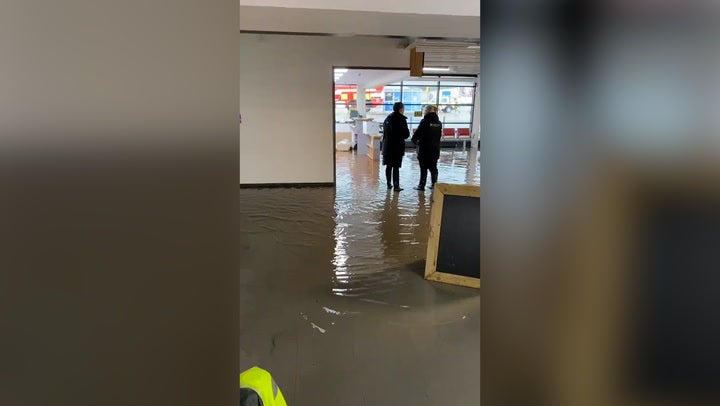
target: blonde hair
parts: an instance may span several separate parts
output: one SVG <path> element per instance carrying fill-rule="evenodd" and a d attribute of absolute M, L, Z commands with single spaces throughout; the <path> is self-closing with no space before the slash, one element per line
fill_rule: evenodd
<path fill-rule="evenodd" d="M 425 113 L 437 112 L 438 110 L 437 106 L 433 105 L 426 105 L 425 108 Z"/>

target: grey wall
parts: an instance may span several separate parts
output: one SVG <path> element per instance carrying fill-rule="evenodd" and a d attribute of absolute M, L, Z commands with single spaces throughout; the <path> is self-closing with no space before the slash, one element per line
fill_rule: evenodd
<path fill-rule="evenodd" d="M 0 290 L 0 405 L 215 405 L 238 404 L 238 278 L 235 254 L 237 221 L 238 0 L 132 0 L 120 1 L 98 0 L 41 1 L 7 0 L 0 2 Z"/>

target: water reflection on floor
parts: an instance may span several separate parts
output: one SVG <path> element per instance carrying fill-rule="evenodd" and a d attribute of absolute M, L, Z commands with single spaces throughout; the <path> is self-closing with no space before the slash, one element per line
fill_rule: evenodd
<path fill-rule="evenodd" d="M 401 193 L 388 192 L 385 187 L 383 167 L 376 162 L 350 152 L 337 152 L 337 188 L 241 190 L 241 369 L 258 364 L 271 370 L 292 406 L 325 404 L 342 405 L 394 405 L 479 404 L 479 325 L 480 299 L 476 290 L 428 282 L 422 279 L 431 201 L 431 191 L 422 193 L 410 189 L 417 181 L 419 169 L 412 151 L 406 155 L 401 173 L 401 185 L 407 189 Z M 480 174 L 477 151 L 443 151 L 439 167 L 441 182 L 479 184 Z"/>

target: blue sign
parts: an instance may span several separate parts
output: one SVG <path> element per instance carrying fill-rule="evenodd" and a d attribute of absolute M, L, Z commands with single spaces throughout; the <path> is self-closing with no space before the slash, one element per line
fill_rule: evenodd
<path fill-rule="evenodd" d="M 393 110 L 393 106 L 394 102 L 399 101 L 400 101 L 400 91 L 395 91 L 391 92 L 385 92 L 385 100 L 384 111 L 387 112 L 392 112 Z"/>

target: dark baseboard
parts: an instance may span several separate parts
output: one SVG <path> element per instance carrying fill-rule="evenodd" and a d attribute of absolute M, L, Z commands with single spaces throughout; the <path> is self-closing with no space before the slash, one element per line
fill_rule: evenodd
<path fill-rule="evenodd" d="M 241 189 L 254 189 L 277 188 L 314 188 L 335 187 L 334 183 L 330 182 L 321 182 L 317 183 L 274 183 L 252 184 L 241 184 L 239 185 Z"/>

